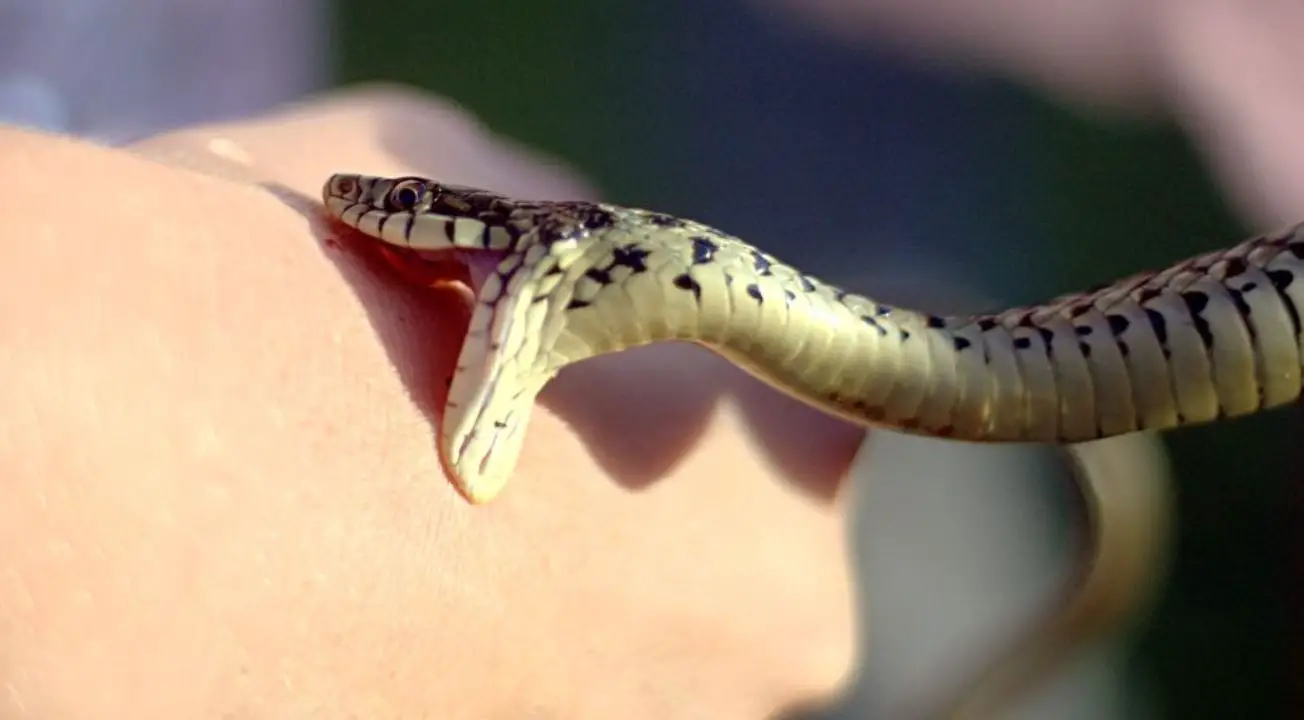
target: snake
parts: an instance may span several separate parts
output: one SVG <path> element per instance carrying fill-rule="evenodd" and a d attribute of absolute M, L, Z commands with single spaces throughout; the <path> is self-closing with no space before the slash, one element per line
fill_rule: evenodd
<path fill-rule="evenodd" d="M 424 177 L 337 173 L 321 187 L 328 216 L 394 250 L 424 258 L 454 258 L 480 267 L 468 329 L 451 382 L 437 445 L 451 480 L 471 503 L 487 503 L 500 493 L 515 469 L 536 395 L 563 368 L 582 360 L 656 342 L 677 341 L 702 345 L 775 389 L 813 407 L 859 425 L 972 443 L 1048 443 L 1085 457 L 1102 441 L 1249 415 L 1292 403 L 1300 397 L 1304 346 L 1304 223 L 1257 235 L 1238 244 L 1043 302 L 974 315 L 938 315 L 890 305 L 822 281 L 716 227 L 666 213 L 586 200 L 528 200 Z M 1098 550 L 1134 536 L 1135 528 L 1111 536 L 1105 510 L 1133 488 L 1083 480 Z M 1080 600 L 1077 641 L 1104 622 L 1096 597 Z M 1022 658 L 1049 656 L 1053 640 L 1027 640 Z M 1163 522 L 1163 511 L 1132 508 L 1137 521 Z M 1139 560 L 1132 577 L 1144 581 L 1146 563 Z M 1104 570 L 1090 567 L 1082 586 Z"/>

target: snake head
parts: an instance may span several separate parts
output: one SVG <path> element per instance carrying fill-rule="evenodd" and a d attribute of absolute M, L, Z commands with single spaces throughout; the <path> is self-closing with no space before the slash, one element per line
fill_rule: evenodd
<path fill-rule="evenodd" d="M 362 206 L 372 211 L 387 213 L 422 212 L 443 189 L 439 184 L 430 179 L 414 176 L 391 178 L 354 174 L 333 174 L 322 187 L 322 200 L 333 214 L 339 215 L 342 210 L 354 206 Z"/>
<path fill-rule="evenodd" d="M 518 200 L 480 188 L 441 182 L 420 176 L 383 177 L 354 174 L 332 174 L 323 187 L 323 201 L 331 215 L 350 226 L 391 245 L 422 252 L 461 251 L 519 252 L 532 243 L 552 247 L 572 246 L 591 234 L 618 223 L 615 214 L 604 206 L 588 201 L 540 201 Z"/>

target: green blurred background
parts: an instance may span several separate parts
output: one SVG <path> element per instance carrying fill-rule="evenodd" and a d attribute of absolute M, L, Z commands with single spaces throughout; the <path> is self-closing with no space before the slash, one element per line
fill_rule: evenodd
<path fill-rule="evenodd" d="M 1035 300 L 1225 245 L 1247 231 L 1227 208 L 1187 141 L 1172 126 L 1111 123 L 1060 107 L 1035 93 L 1002 82 L 946 77 L 865 50 L 842 47 L 759 20 L 730 2 L 625 3 L 608 1 L 451 3 L 392 0 L 385 4 L 337 0 L 334 32 L 337 83 L 382 79 L 418 84 L 462 103 L 497 131 L 564 159 L 596 184 L 607 199 L 690 215 L 727 228 L 830 279 L 858 288 L 853 265 L 878 258 L 957 276 L 1006 302 Z M 1288 439 L 1300 427 L 1294 410 L 1215 427 L 1168 434 L 1179 486 L 1176 566 L 1156 611 L 1140 629 L 1131 668 L 1155 687 L 1162 716 L 1178 718 L 1288 717 L 1293 544 L 1288 529 L 1297 505 L 1285 482 L 1297 457 Z"/>

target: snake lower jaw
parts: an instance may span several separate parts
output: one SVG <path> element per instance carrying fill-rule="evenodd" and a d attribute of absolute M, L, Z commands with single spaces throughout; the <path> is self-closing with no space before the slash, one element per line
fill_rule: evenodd
<path fill-rule="evenodd" d="M 376 247 L 388 265 L 408 283 L 431 290 L 451 292 L 458 297 L 461 312 L 456 321 L 462 332 L 458 357 L 449 382 L 448 396 L 440 421 L 439 460 L 453 487 L 471 504 L 482 505 L 491 501 L 501 492 L 513 471 L 521 445 L 518 431 L 502 422 L 485 422 L 482 415 L 502 408 L 503 398 L 495 398 L 493 378 L 477 377 L 477 370 L 484 371 L 484 348 L 478 348 L 472 330 L 476 309 L 488 310 L 478 304 L 478 295 L 506 253 L 492 251 L 474 252 L 451 250 L 426 251 L 381 244 Z M 522 423 L 526 422 L 534 398 L 531 394 L 528 405 L 513 403 L 511 414 L 522 416 Z"/>
<path fill-rule="evenodd" d="M 446 473 L 454 486 L 466 500 L 475 505 L 484 505 L 495 499 L 502 491 L 516 471 L 537 395 L 548 379 L 543 379 L 513 396 L 502 404 L 488 400 L 479 408 L 448 404 L 441 420 L 440 456 Z M 477 409 L 506 419 L 487 422 L 478 414 Z M 467 379 L 455 378 L 455 382 L 473 382 Z M 504 405 L 510 405 L 510 409 L 502 413 Z M 455 393 L 459 388 L 451 388 L 449 393 Z"/>

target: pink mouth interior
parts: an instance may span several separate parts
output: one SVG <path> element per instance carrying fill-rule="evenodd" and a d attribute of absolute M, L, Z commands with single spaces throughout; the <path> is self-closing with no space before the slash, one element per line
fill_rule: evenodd
<path fill-rule="evenodd" d="M 410 252 L 422 261 L 433 263 L 446 263 L 450 260 L 461 264 L 467 268 L 471 284 L 471 290 L 477 295 L 484 286 L 488 277 L 495 272 L 497 267 L 506 256 L 507 252 L 495 251 L 468 251 L 452 250 L 418 251 L 414 250 Z"/>
<path fill-rule="evenodd" d="M 497 267 L 506 256 L 505 252 L 458 252 L 457 256 L 467 267 L 470 277 L 473 291 L 478 295 L 483 287 L 487 278 L 496 271 Z"/>

